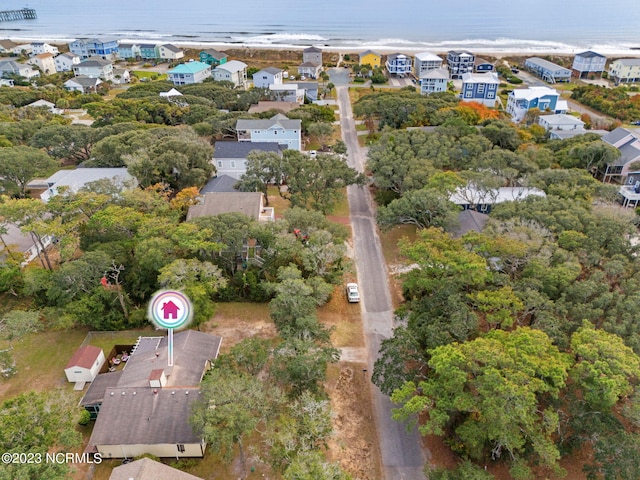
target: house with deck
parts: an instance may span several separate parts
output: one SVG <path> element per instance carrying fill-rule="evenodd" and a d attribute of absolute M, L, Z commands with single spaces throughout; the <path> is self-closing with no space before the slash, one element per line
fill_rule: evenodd
<path fill-rule="evenodd" d="M 498 87 L 500 82 L 497 73 L 493 72 L 485 73 L 464 73 L 462 76 L 462 89 L 460 95 L 461 101 L 472 101 L 480 103 L 490 107 L 494 107 L 498 94 Z"/>
<path fill-rule="evenodd" d="M 468 73 L 472 73 L 474 69 L 475 59 L 475 55 L 468 51 L 460 51 L 452 50 L 447 53 L 447 64 L 450 74 L 450 78 L 455 79 L 461 79 L 463 74 Z"/>
<path fill-rule="evenodd" d="M 237 192 L 233 193 L 205 193 L 200 204 L 189 207 L 187 215 L 187 220 L 205 216 L 214 216 L 229 213 L 241 213 L 255 220 L 263 222 L 272 222 L 275 220 L 274 207 L 264 207 L 264 195 L 260 192 Z"/>
<path fill-rule="evenodd" d="M 179 65 L 178 65 L 167 72 L 169 80 L 176 86 L 201 83 L 206 79 L 211 77 L 211 66 L 205 63 L 194 61 Z"/>
<path fill-rule="evenodd" d="M 487 60 L 477 57 L 476 58 L 474 64 L 474 69 L 476 73 L 482 73 L 491 72 L 495 71 L 495 64 Z"/>
<path fill-rule="evenodd" d="M 429 70 L 422 74 L 419 79 L 420 89 L 420 93 L 426 95 L 431 93 L 447 91 L 447 87 L 449 79 L 449 73 L 448 68 L 441 68 Z"/>
<path fill-rule="evenodd" d="M 73 170 L 60 170 L 55 173 L 46 180 L 47 189 L 39 195 L 41 200 L 46 203 L 51 198 L 62 192 L 76 193 L 94 182 L 101 180 L 110 180 L 117 186 L 123 189 L 128 188 L 134 188 L 137 184 L 136 179 L 128 173 L 127 168 L 77 168 Z"/>
<path fill-rule="evenodd" d="M 640 161 L 640 136 L 635 132 L 621 127 L 620 126 L 602 137 L 602 141 L 615 148 L 619 151 L 620 155 L 617 159 L 610 164 L 606 166 L 603 177 L 604 182 L 610 181 L 620 183 L 626 177 L 629 172 L 631 165 Z"/>
<path fill-rule="evenodd" d="M 395 75 L 401 77 L 403 77 L 410 74 L 413 68 L 412 63 L 412 59 L 407 55 L 400 53 L 395 53 L 387 56 L 385 64 L 387 71 L 390 75 Z"/>
<path fill-rule="evenodd" d="M 246 88 L 247 84 L 247 64 L 237 60 L 232 60 L 220 65 L 219 65 L 212 70 L 212 75 L 215 81 L 229 81 L 234 84 L 235 87 Z"/>
<path fill-rule="evenodd" d="M 85 38 L 81 39 L 77 39 L 68 44 L 70 52 L 76 54 L 82 59 L 86 59 L 90 57 L 98 56 L 104 59 L 115 60 L 118 56 L 118 41 L 114 38 L 103 38 L 105 39 L 93 38 L 90 39 Z"/>
<path fill-rule="evenodd" d="M 511 116 L 513 122 L 519 122 L 523 120 L 528 110 L 535 109 L 539 109 L 540 111 L 559 114 L 567 113 L 568 107 L 566 100 L 561 100 L 559 92 L 553 88 L 542 86 L 536 86 L 523 89 L 516 89 L 512 90 L 508 97 L 506 110 Z"/>
<path fill-rule="evenodd" d="M 537 57 L 533 57 L 525 60 L 524 66 L 529 71 L 548 83 L 552 84 L 560 82 L 569 82 L 572 74 L 571 70 L 544 59 Z"/>
<path fill-rule="evenodd" d="M 177 60 L 184 58 L 184 51 L 178 47 L 172 44 L 162 44 L 157 47 L 158 58 L 162 60 L 172 61 Z"/>
<path fill-rule="evenodd" d="M 491 209 L 493 205 L 509 201 L 520 201 L 530 197 L 546 197 L 545 192 L 537 188 L 525 187 L 501 187 L 497 189 L 492 189 L 480 188 L 474 184 L 470 184 L 465 187 L 460 187 L 451 195 L 449 200 L 453 203 L 460 206 L 464 210 L 473 210 L 483 213 L 490 213 Z"/>
<path fill-rule="evenodd" d="M 367 50 L 359 54 L 359 65 L 368 65 L 374 68 L 381 66 L 381 54 L 371 50 Z"/>
<path fill-rule="evenodd" d="M 214 67 L 224 64 L 228 61 L 228 57 L 226 53 L 218 51 L 214 49 L 207 49 L 199 53 L 199 61 L 207 64 Z"/>
<path fill-rule="evenodd" d="M 608 73 L 609 78 L 617 85 L 621 83 L 635 83 L 640 82 L 640 58 L 624 58 L 614 60 L 610 63 Z"/>
<path fill-rule="evenodd" d="M 218 355 L 222 338 L 193 330 L 185 330 L 174 334 L 173 353 L 173 366 L 168 366 L 168 336 L 141 337 L 128 355 L 124 368 L 100 374 L 93 381 L 80 403 L 87 410 L 97 419 L 85 453 L 101 453 L 102 458 L 131 458 L 147 454 L 163 457 L 175 458 L 204 456 L 206 445 L 201 434 L 192 427 L 189 421 L 193 404 L 199 399 L 202 378 Z"/>
<path fill-rule="evenodd" d="M 623 184 L 619 190 L 618 197 L 618 201 L 625 207 L 637 208 L 640 204 L 640 171 L 629 171 Z"/>
<path fill-rule="evenodd" d="M 605 70 L 605 66 L 607 59 L 605 56 L 590 50 L 576 54 L 572 66 L 572 73 L 574 77 L 581 78 L 599 78 Z"/>
<path fill-rule="evenodd" d="M 97 89 L 99 85 L 103 83 L 102 80 L 96 77 L 89 77 L 85 75 L 80 75 L 65 81 L 63 85 L 66 90 L 71 91 L 76 91 L 82 93 L 97 93 Z"/>
<path fill-rule="evenodd" d="M 118 58 L 123 60 L 141 58 L 140 51 L 140 44 L 124 43 L 119 43 L 118 50 Z"/>
<path fill-rule="evenodd" d="M 430 52 L 421 52 L 416 54 L 414 58 L 413 69 L 413 75 L 417 78 L 421 78 L 423 74 L 431 70 L 441 69 L 443 61 L 442 58 Z"/>
<path fill-rule="evenodd" d="M 213 161 L 216 167 L 217 176 L 227 175 L 237 180 L 246 173 L 247 165 L 247 156 L 252 152 L 257 152 L 272 153 L 282 157 L 282 151 L 279 145 L 273 142 L 247 142 L 219 141 L 214 144 L 214 150 Z"/>
<path fill-rule="evenodd" d="M 100 57 L 90 57 L 90 58 L 82 61 L 73 67 L 74 76 L 85 76 L 93 78 L 99 78 L 105 81 L 112 81 L 114 76 L 113 69 L 113 64 L 110 60 L 105 60 Z"/>
<path fill-rule="evenodd" d="M 304 104 L 305 90 L 299 87 L 299 84 L 295 83 L 286 83 L 284 84 L 272 84 L 268 86 L 270 97 L 275 101 L 281 101 L 294 103 L 298 105 Z"/>
<path fill-rule="evenodd" d="M 300 119 L 290 119 L 280 113 L 268 119 L 238 119 L 236 123 L 236 131 L 239 142 L 272 142 L 281 145 L 286 148 L 300 151 L 302 149 L 301 132 L 302 127 Z"/>
<path fill-rule="evenodd" d="M 31 54 L 36 55 L 46 53 L 50 53 L 54 56 L 60 54 L 59 50 L 57 46 L 51 45 L 45 42 L 33 42 L 29 45 L 31 45 Z"/>
<path fill-rule="evenodd" d="M 53 54 L 48 52 L 46 53 L 42 53 L 31 57 L 27 62 L 28 64 L 39 68 L 42 73 L 46 75 L 50 75 L 56 73 L 56 66 Z"/>
<path fill-rule="evenodd" d="M 29 65 L 22 64 L 11 60 L 0 60 L 0 77 L 10 76 L 14 75 L 22 77 L 28 80 L 40 76 L 40 72 L 34 69 Z"/>
<path fill-rule="evenodd" d="M 578 118 L 571 115 L 561 114 L 551 114 L 549 115 L 541 115 L 538 119 L 538 124 L 544 127 L 548 131 L 577 131 L 583 133 L 588 133 L 585 129 L 585 122 L 584 122 Z"/>

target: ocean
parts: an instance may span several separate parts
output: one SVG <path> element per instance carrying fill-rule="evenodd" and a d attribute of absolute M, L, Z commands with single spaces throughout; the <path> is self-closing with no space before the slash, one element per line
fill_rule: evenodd
<path fill-rule="evenodd" d="M 237 3 L 206 0 L 112 0 L 97 2 L 84 0 L 2 0 L 0 10 L 20 9 L 26 6 L 37 10 L 37 20 L 0 22 L 0 36 L 5 38 L 67 42 L 79 37 L 116 37 L 124 41 L 151 41 L 187 45 L 192 44 L 233 46 L 290 47 L 313 46 L 356 51 L 370 48 L 384 51 L 397 50 L 409 53 L 426 50 L 439 51 L 465 48 L 487 53 L 522 52 L 573 53 L 590 48 L 604 54 L 640 53 L 640 46 L 640 0 L 468 0 L 446 1 L 418 0 L 323 0 L 314 2 L 302 0 L 244 0 Z"/>

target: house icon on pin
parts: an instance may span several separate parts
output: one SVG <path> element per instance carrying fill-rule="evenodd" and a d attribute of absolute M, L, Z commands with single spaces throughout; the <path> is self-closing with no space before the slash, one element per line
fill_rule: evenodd
<path fill-rule="evenodd" d="M 165 320 L 170 319 L 178 319 L 178 312 L 180 309 L 173 301 L 169 300 L 169 301 L 164 303 L 161 309 L 163 312 L 163 317 Z"/>

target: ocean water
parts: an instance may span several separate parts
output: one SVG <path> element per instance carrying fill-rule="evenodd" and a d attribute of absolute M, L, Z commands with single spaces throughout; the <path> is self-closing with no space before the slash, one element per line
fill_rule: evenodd
<path fill-rule="evenodd" d="M 98 2 L 83 0 L 1 0 L 0 10 L 20 9 L 26 6 L 37 9 L 38 19 L 0 23 L 0 37 L 31 40 L 70 41 L 78 37 L 97 36 L 114 36 L 124 40 L 145 40 L 169 42 L 179 45 L 196 44 L 297 47 L 310 45 L 349 50 L 374 49 L 412 52 L 424 50 L 443 51 L 460 47 L 484 52 L 529 51 L 572 53 L 591 48 L 603 54 L 634 53 L 633 47 L 640 47 L 640 0 L 465 0 L 450 1 L 416 0 L 321 0 L 247 0 L 232 2 L 209 0 L 111 0 Z"/>

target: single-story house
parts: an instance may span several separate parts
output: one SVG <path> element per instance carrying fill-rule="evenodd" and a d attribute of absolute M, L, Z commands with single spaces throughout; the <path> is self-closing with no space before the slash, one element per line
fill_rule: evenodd
<path fill-rule="evenodd" d="M 188 211 L 187 220 L 205 216 L 213 216 L 233 212 L 242 213 L 253 219 L 260 221 L 275 221 L 274 208 L 264 206 L 264 201 L 263 194 L 259 192 L 236 192 L 234 193 L 206 193 L 201 204 L 191 206 Z"/>
<path fill-rule="evenodd" d="M 129 83 L 131 78 L 129 70 L 124 68 L 113 68 L 113 76 L 112 83 L 117 85 L 121 84 L 125 84 Z"/>
<path fill-rule="evenodd" d="M 249 108 L 248 113 L 261 113 L 266 112 L 271 110 L 275 110 L 281 113 L 285 114 L 294 109 L 299 107 L 296 103 L 280 101 L 259 101 L 258 104 L 253 105 Z"/>
<path fill-rule="evenodd" d="M 561 114 L 553 114 L 549 115 L 541 115 L 538 119 L 538 123 L 548 131 L 555 130 L 562 130 L 567 131 L 571 130 L 584 131 L 585 123 L 578 118 L 571 115 Z"/>
<path fill-rule="evenodd" d="M 82 75 L 83 76 L 77 76 L 66 81 L 63 85 L 67 90 L 72 91 L 77 91 L 83 93 L 96 93 L 98 85 L 103 83 L 100 78 L 94 78 Z"/>
<path fill-rule="evenodd" d="M 115 467 L 112 471 L 109 480 L 203 480 L 203 479 L 156 461 L 149 458 L 141 458 L 141 459 Z"/>
<path fill-rule="evenodd" d="M 24 106 L 27 108 L 29 107 L 34 108 L 47 108 L 51 113 L 56 114 L 63 114 L 63 109 L 56 108 L 54 103 L 41 99 Z"/>
<path fill-rule="evenodd" d="M 571 70 L 544 59 L 537 57 L 533 57 L 525 60 L 524 67 L 545 81 L 552 84 L 559 82 L 569 82 L 571 77 Z"/>
<path fill-rule="evenodd" d="M 91 183 L 100 180 L 111 180 L 117 185 L 122 188 L 133 188 L 137 183 L 136 179 L 128 173 L 127 168 L 77 168 L 73 170 L 59 170 L 46 180 L 48 187 L 40 196 L 41 200 L 45 202 L 62 191 L 67 191 L 75 193 L 86 187 Z"/>
<path fill-rule="evenodd" d="M 90 345 L 84 345 L 77 349 L 65 367 L 65 374 L 69 382 L 76 382 L 80 383 L 93 381 L 106 361 L 102 348 Z"/>
<path fill-rule="evenodd" d="M 19 227 L 13 224 L 7 224 L 5 228 L 5 233 L 1 234 L 3 239 L 3 243 L 0 247 L 1 257 L 5 258 L 7 252 L 4 251 L 4 243 L 13 251 L 19 252 L 24 258 L 20 265 L 26 265 L 35 259 L 40 251 L 49 247 L 53 241 L 53 236 L 47 235 L 41 238 L 42 245 L 34 241 L 31 235 L 22 232 Z"/>
<path fill-rule="evenodd" d="M 238 183 L 237 179 L 225 174 L 221 175 L 217 175 L 216 177 L 212 177 L 200 190 L 200 194 L 213 193 L 234 193 L 239 191 L 233 187 Z"/>

